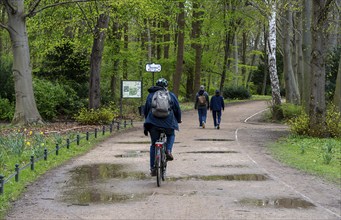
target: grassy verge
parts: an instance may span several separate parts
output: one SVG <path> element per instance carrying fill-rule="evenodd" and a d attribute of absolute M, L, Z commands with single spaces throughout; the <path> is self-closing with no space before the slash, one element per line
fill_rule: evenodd
<path fill-rule="evenodd" d="M 297 136 L 290 136 L 287 138 L 279 141 L 271 145 L 270 149 L 274 157 L 280 161 L 290 166 L 306 172 L 312 174 L 317 175 L 331 182 L 336 183 L 341 187 L 341 139 L 325 139 L 313 138 Z"/>
<path fill-rule="evenodd" d="M 72 158 L 83 154 L 87 152 L 94 147 L 98 143 L 102 141 L 112 135 L 108 131 L 105 135 L 99 134 L 96 139 L 93 135 L 87 142 L 82 133 L 83 139 L 80 140 L 80 145 L 78 145 L 74 142 L 70 143 L 69 150 L 65 147 L 60 149 L 58 155 L 50 150 L 46 161 L 42 160 L 35 162 L 34 171 L 32 171 L 29 167 L 20 171 L 19 176 L 19 181 L 15 183 L 15 178 L 10 179 L 4 186 L 4 193 L 0 195 L 0 219 L 4 219 L 7 212 L 11 206 L 11 203 L 19 198 L 21 194 L 26 188 L 26 186 L 35 181 L 42 175 L 48 171 L 52 169 L 61 165 Z M 14 166 L 13 171 L 9 172 L 9 171 L 1 174 L 5 174 L 5 180 L 10 173 L 14 173 Z M 8 158 L 14 161 L 20 158 L 16 157 Z M 4 170 L 1 171 L 4 172 Z"/>

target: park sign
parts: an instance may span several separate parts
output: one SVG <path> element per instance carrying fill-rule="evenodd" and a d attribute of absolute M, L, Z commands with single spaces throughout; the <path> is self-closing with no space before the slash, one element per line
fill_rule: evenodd
<path fill-rule="evenodd" d="M 154 72 L 152 73 L 156 72 L 160 72 L 161 70 L 161 65 L 159 64 L 152 63 L 150 64 L 146 64 L 146 71 L 149 72 Z"/>
<path fill-rule="evenodd" d="M 122 85 L 121 89 L 122 88 L 121 92 L 122 98 L 141 98 L 142 96 L 142 82 L 140 81 L 125 81 L 123 80 L 121 81 Z"/>

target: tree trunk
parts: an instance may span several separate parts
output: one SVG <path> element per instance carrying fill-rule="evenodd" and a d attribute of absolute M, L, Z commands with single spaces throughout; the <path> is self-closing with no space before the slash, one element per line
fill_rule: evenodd
<path fill-rule="evenodd" d="M 311 136 L 325 137 L 328 136 L 326 129 L 326 114 L 325 91 L 325 75 L 326 77 L 325 68 L 325 49 L 326 37 L 324 31 L 325 24 L 328 10 L 325 5 L 327 1 L 323 0 L 313 0 L 313 6 L 312 29 L 312 47 L 311 68 L 312 74 L 311 79 L 309 111 L 309 131 Z"/>
<path fill-rule="evenodd" d="M 119 96 L 117 94 L 118 83 L 119 77 L 119 71 L 120 57 L 119 59 L 120 49 L 121 33 L 119 30 L 120 26 L 118 22 L 116 21 L 114 22 L 113 23 L 113 35 L 114 49 L 113 47 L 114 54 L 113 73 L 111 77 L 111 96 L 115 101 L 118 100 Z"/>
<path fill-rule="evenodd" d="M 128 39 L 129 41 L 128 32 L 128 23 L 125 23 L 124 26 L 124 50 L 126 53 L 126 54 L 123 60 L 123 79 L 126 80 L 128 79 L 128 61 L 126 55 L 127 57 L 128 49 Z"/>
<path fill-rule="evenodd" d="M 15 92 L 16 100 L 15 113 L 11 124 L 18 125 L 24 125 L 42 123 L 42 119 L 39 113 L 37 108 L 33 90 L 32 79 L 32 71 L 30 61 L 30 55 L 27 32 L 26 27 L 26 21 L 24 17 L 24 0 L 9 0 L 8 3 L 17 10 L 14 10 L 6 4 L 6 9 L 8 17 L 8 29 L 12 45 L 13 55 L 13 74 L 15 86 Z"/>
<path fill-rule="evenodd" d="M 195 51 L 195 58 L 194 79 L 194 84 L 192 84 L 192 99 L 194 100 L 196 94 L 194 91 L 198 89 L 199 89 L 201 80 L 201 71 L 202 51 L 202 46 L 200 41 L 201 31 L 201 27 L 202 23 L 201 18 L 203 14 L 202 12 L 198 12 L 199 7 L 200 8 L 198 3 L 194 2 L 193 5 L 193 12 L 192 33 L 192 38 L 193 44 L 192 42 L 192 47 Z"/>
<path fill-rule="evenodd" d="M 233 42 L 234 46 L 233 50 L 234 56 L 234 86 L 236 87 L 238 86 L 239 76 L 238 61 L 239 63 L 238 51 L 238 47 L 237 34 L 235 31 L 233 38 Z"/>
<path fill-rule="evenodd" d="M 267 49 L 268 49 L 268 59 L 270 78 L 271 82 L 272 94 L 272 105 L 273 115 L 274 119 L 282 119 L 283 117 L 283 113 L 280 107 L 281 105 L 281 99 L 279 81 L 277 73 L 276 56 L 276 4 L 274 1 L 271 6 L 272 7 L 270 16 L 269 17 L 269 37 L 268 41 L 269 41 Z"/>
<path fill-rule="evenodd" d="M 296 15 L 296 19 L 295 19 L 297 22 L 296 28 L 298 32 L 298 33 L 295 34 L 296 50 L 296 56 L 297 54 L 296 60 L 296 64 L 297 64 L 296 68 L 297 82 L 299 90 L 299 93 L 301 98 L 300 102 L 302 103 L 302 97 L 304 89 L 304 74 L 303 61 L 302 38 L 303 29 L 302 24 L 302 16 L 301 12 L 298 12 Z"/>
<path fill-rule="evenodd" d="M 292 54 L 290 48 L 292 38 L 291 34 L 293 30 L 292 19 L 292 13 L 289 8 L 285 13 L 286 13 L 285 19 L 283 19 L 284 26 L 283 30 L 285 30 L 283 33 L 283 37 L 284 55 L 283 60 L 285 73 L 286 91 L 287 102 L 292 103 L 298 105 L 300 102 L 300 97 L 298 89 L 298 85 L 295 77 L 293 68 L 292 63 Z"/>
<path fill-rule="evenodd" d="M 170 40 L 169 25 L 170 27 L 169 22 L 167 18 L 163 23 L 164 31 L 165 31 L 164 38 L 164 58 L 167 59 L 169 58 L 169 52 L 170 44 Z"/>
<path fill-rule="evenodd" d="M 185 17 L 184 2 L 180 1 L 182 2 L 179 2 L 179 11 L 180 11 L 178 19 L 178 24 L 179 30 L 178 30 L 177 57 L 176 70 L 173 79 L 173 91 L 176 96 L 180 95 L 179 94 L 180 86 L 180 82 L 183 70 L 184 44 L 184 39 L 185 35 L 184 31 L 185 25 Z"/>
<path fill-rule="evenodd" d="M 304 0 L 303 11 L 303 17 L 302 15 L 303 23 L 303 40 L 302 44 L 303 58 L 303 77 L 304 79 L 302 87 L 305 89 L 303 89 L 302 98 L 302 103 L 306 112 L 308 112 L 309 108 L 310 98 L 310 90 L 311 68 L 310 64 L 311 56 L 311 46 L 312 42 L 311 35 L 311 18 L 312 0 Z"/>
<path fill-rule="evenodd" d="M 89 109 L 95 109 L 99 108 L 100 104 L 101 95 L 100 92 L 100 76 L 101 64 L 104 46 L 105 36 L 105 31 L 108 27 L 109 20 L 109 16 L 104 14 L 101 14 L 98 18 L 96 26 L 94 32 L 94 39 L 90 61 L 90 75 L 89 98 Z"/>
<path fill-rule="evenodd" d="M 336 81 L 336 85 L 333 101 L 334 104 L 337 108 L 340 113 L 341 111 L 341 55 L 340 57 L 338 69 L 338 72 Z"/>

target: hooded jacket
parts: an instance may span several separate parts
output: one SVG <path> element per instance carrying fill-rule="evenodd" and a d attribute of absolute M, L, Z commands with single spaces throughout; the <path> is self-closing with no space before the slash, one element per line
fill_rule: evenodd
<path fill-rule="evenodd" d="M 152 126 L 154 126 L 164 128 L 168 128 L 176 130 L 180 130 L 178 125 L 181 121 L 181 110 L 177 99 L 174 93 L 170 92 L 169 92 L 171 99 L 171 109 L 172 109 L 169 115 L 165 118 L 158 118 L 153 115 L 151 111 L 152 98 L 154 94 L 156 91 L 164 89 L 163 87 L 156 86 L 152 86 L 152 87 L 148 89 L 149 94 L 147 97 L 146 102 L 144 107 L 145 117 L 145 121 L 144 126 L 147 130 Z"/>
<path fill-rule="evenodd" d="M 209 109 L 210 104 L 209 100 L 209 96 L 207 92 L 206 91 L 201 89 L 201 90 L 198 91 L 196 95 L 195 108 L 196 109 Z M 206 99 L 206 106 L 201 106 L 198 104 L 199 100 L 199 98 L 198 97 L 202 95 L 204 95 Z"/>
<path fill-rule="evenodd" d="M 219 90 L 217 90 L 215 96 L 213 96 L 211 97 L 210 108 L 213 111 L 219 111 L 224 110 L 224 100 L 222 96 L 220 94 Z"/>

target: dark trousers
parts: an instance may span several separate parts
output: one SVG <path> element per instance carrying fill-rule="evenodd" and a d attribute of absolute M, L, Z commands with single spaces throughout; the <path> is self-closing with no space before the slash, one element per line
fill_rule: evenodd
<path fill-rule="evenodd" d="M 214 124 L 214 128 L 215 127 L 220 124 L 221 120 L 221 110 L 217 111 L 215 111 L 213 110 L 212 112 Z"/>

